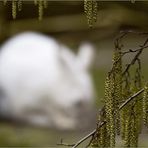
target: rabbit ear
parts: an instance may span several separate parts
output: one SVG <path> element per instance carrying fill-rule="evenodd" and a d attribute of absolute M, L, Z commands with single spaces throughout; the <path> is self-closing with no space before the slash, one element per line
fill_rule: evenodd
<path fill-rule="evenodd" d="M 81 44 L 79 48 L 78 56 L 78 60 L 79 64 L 82 68 L 87 70 L 91 67 L 94 60 L 94 58 L 95 52 L 94 54 L 95 50 L 94 52 L 94 46 L 91 44 L 87 42 L 82 44 Z"/>
<path fill-rule="evenodd" d="M 66 65 L 69 69 L 73 70 L 76 66 L 76 62 L 77 58 L 76 56 L 72 51 L 72 50 L 67 47 L 63 45 L 61 45 L 61 49 L 60 54 L 61 59 L 64 63 L 64 65 Z"/>

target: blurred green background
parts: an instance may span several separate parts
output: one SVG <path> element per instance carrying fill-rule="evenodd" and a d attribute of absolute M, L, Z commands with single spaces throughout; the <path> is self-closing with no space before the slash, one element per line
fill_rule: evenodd
<path fill-rule="evenodd" d="M 9 1 L 5 7 L 2 1 L 0 1 L 0 43 L 2 43 L 7 39 L 12 36 L 18 33 L 25 31 L 36 31 L 41 32 L 54 37 L 59 41 L 69 46 L 76 52 L 78 47 L 81 42 L 86 41 L 92 42 L 96 48 L 96 56 L 94 64 L 92 70 L 92 74 L 96 92 L 96 107 L 100 108 L 102 104 L 101 100 L 104 96 L 104 82 L 106 74 L 109 70 L 111 66 L 112 60 L 112 54 L 114 47 L 114 40 L 121 30 L 134 30 L 139 31 L 148 32 L 148 2 L 144 1 L 136 1 L 134 4 L 129 1 L 98 1 L 98 14 L 97 21 L 91 30 L 87 24 L 87 20 L 83 10 L 83 1 L 72 1 L 48 1 L 48 8 L 44 10 L 44 16 L 42 21 L 38 21 L 38 7 L 34 5 L 34 2 L 30 1 L 24 1 L 23 4 L 22 11 L 17 13 L 16 21 L 12 19 L 11 8 L 11 2 Z M 57 131 L 49 129 L 41 129 L 7 123 L 0 123 L 0 146 L 55 146 L 57 147 L 56 143 L 60 143 L 60 140 L 63 139 L 63 141 L 71 144 L 74 143 L 82 137 L 89 133 L 95 126 L 95 122 L 91 128 L 84 131 Z M 124 49 L 130 49 L 128 48 L 134 49 L 144 42 L 146 36 L 132 35 L 128 35 L 124 40 Z M 148 81 L 148 70 L 147 66 L 148 60 L 147 56 L 148 54 L 148 49 L 145 49 L 144 53 L 141 56 L 143 66 L 142 69 L 144 78 Z M 145 129 L 143 134 L 141 136 L 140 145 L 148 147 L 147 138 L 146 133 L 147 135 L 148 131 Z M 125 63 L 129 61 L 131 58 L 130 56 L 125 59 Z"/>

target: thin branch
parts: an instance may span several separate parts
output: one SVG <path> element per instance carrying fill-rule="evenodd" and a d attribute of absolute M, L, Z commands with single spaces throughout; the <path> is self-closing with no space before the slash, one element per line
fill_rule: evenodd
<path fill-rule="evenodd" d="M 126 53 L 137 52 L 137 53 L 131 62 L 129 64 L 128 63 L 126 68 L 123 72 L 122 75 L 126 75 L 124 74 L 127 73 L 131 66 L 132 64 L 133 66 L 141 54 L 143 50 L 144 49 L 148 47 L 147 43 L 148 45 L 148 37 L 143 44 L 144 45 L 139 46 L 141 47 L 135 50 L 132 50 L 130 49 L 126 52 L 123 53 L 122 56 L 126 54 Z M 122 39 L 129 33 L 132 33 L 140 35 L 148 35 L 148 33 L 140 32 L 135 32 L 131 30 L 126 30 L 128 31 L 123 31 L 119 32 L 122 33 L 115 39 L 114 44 L 116 50 L 119 49 L 117 50 L 121 51 L 121 49 L 123 46 L 121 43 Z M 113 69 L 112 67 L 112 69 L 111 72 Z"/>
<path fill-rule="evenodd" d="M 148 35 L 148 32 L 144 32 L 131 30 L 125 30 L 127 31 L 123 30 L 125 31 L 120 31 L 120 33 L 125 33 L 123 32 L 130 33 L 140 35 Z"/>
<path fill-rule="evenodd" d="M 61 139 L 60 143 L 59 143 L 56 145 L 62 146 L 66 146 L 71 147 L 75 145 L 76 144 L 68 144 L 63 142 L 63 139 Z"/>
<path fill-rule="evenodd" d="M 56 144 L 60 146 L 64 146 L 71 147 L 75 145 L 76 144 L 72 144 L 62 143 L 61 143 Z"/>
<path fill-rule="evenodd" d="M 141 47 L 133 59 L 130 64 L 128 64 L 126 68 L 122 74 L 122 75 L 126 75 L 125 74 L 129 69 L 131 66 L 132 64 L 133 66 L 141 54 L 143 50 L 143 49 L 147 48 L 146 44 L 148 43 L 148 37 L 142 46 L 139 47 Z"/>
<path fill-rule="evenodd" d="M 75 148 L 78 147 L 81 143 L 90 137 L 94 134 L 96 133 L 96 129 L 93 130 L 93 131 L 80 140 L 71 148 Z"/>
<path fill-rule="evenodd" d="M 130 49 L 127 51 L 122 53 L 122 56 L 129 53 L 134 53 L 139 51 L 140 50 L 142 49 L 140 48 L 134 50 Z M 144 46 L 143 49 L 148 48 L 148 44 L 147 46 Z"/>
<path fill-rule="evenodd" d="M 136 97 L 141 94 L 144 90 L 144 88 L 142 88 L 142 89 L 133 95 L 129 98 L 122 104 L 120 105 L 119 110 L 121 110 L 124 106 L 130 102 Z"/>

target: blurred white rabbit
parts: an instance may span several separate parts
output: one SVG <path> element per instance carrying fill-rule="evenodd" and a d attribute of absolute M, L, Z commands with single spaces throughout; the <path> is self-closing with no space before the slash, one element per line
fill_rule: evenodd
<path fill-rule="evenodd" d="M 88 116 L 87 114 L 92 106 L 93 102 L 94 92 L 91 77 L 89 73 L 89 68 L 91 65 L 94 51 L 92 46 L 87 43 L 81 45 L 77 56 L 67 47 L 59 43 L 55 40 L 51 38 L 38 33 L 30 32 L 26 32 L 13 37 L 9 40 L 1 47 L 0 56 L 0 87 L 2 90 L 4 95 L 0 98 L 0 111 L 3 116 L 11 117 L 17 119 L 33 124 L 41 126 L 52 127 L 60 129 L 74 129 L 81 125 L 80 120 L 85 117 L 86 119 Z"/>

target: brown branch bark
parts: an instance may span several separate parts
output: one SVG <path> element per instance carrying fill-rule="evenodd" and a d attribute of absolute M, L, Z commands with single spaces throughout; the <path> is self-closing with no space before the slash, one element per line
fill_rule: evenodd
<path fill-rule="evenodd" d="M 123 72 L 122 75 L 125 75 L 126 73 L 126 71 L 127 73 L 130 68 L 132 64 L 133 65 L 134 65 L 136 61 L 137 61 L 143 50 L 144 49 L 148 47 L 146 46 L 148 42 L 148 37 L 143 44 L 143 45 L 139 47 L 141 48 L 139 48 L 137 53 L 133 59 L 130 63 L 131 64 L 128 64 L 126 68 Z"/>
<path fill-rule="evenodd" d="M 96 130 L 95 128 L 94 130 L 83 138 L 78 141 L 72 148 L 76 148 L 77 147 L 83 142 L 94 134 L 95 134 Z"/>

